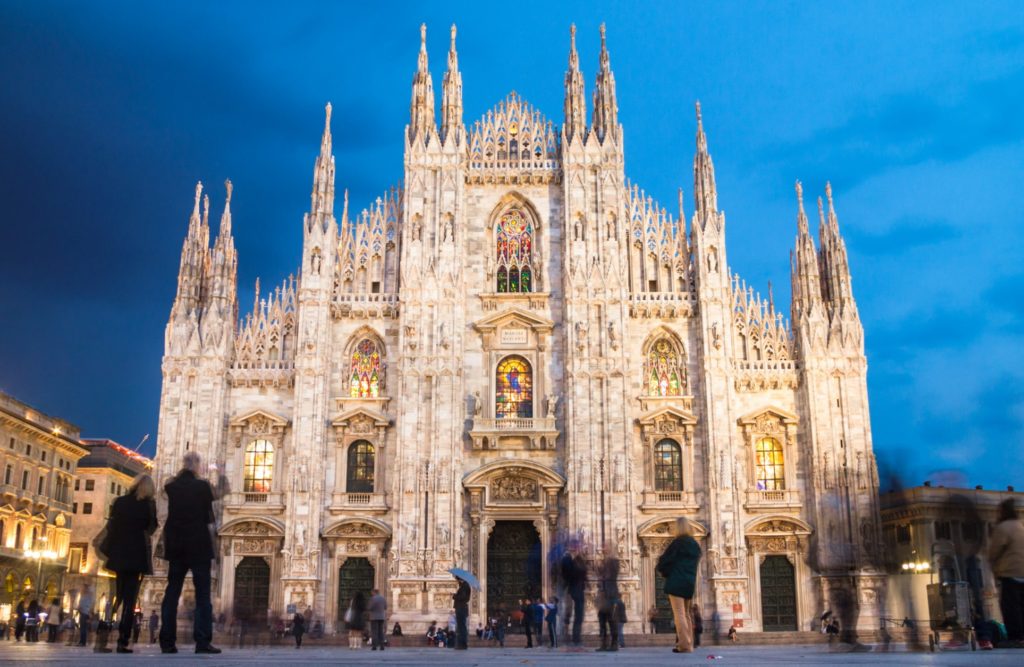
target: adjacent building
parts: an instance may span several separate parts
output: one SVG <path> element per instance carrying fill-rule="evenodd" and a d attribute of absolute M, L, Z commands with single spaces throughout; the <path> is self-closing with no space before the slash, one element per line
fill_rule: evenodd
<path fill-rule="evenodd" d="M 1024 508 L 1024 493 L 1017 492 L 1011 487 L 1002 491 L 998 490 L 947 488 L 926 483 L 922 486 L 889 492 L 880 496 L 880 503 L 887 567 L 890 574 L 887 614 L 894 618 L 928 619 L 929 615 L 926 588 L 928 584 L 949 581 L 967 582 L 973 607 L 987 618 L 1001 618 L 996 585 L 987 556 L 989 534 L 998 517 L 998 505 L 1007 498 L 1014 498 L 1017 508 Z"/>
<path fill-rule="evenodd" d="M 152 460 L 109 439 L 82 439 L 81 444 L 89 453 L 78 462 L 77 475 L 74 484 L 74 499 L 72 510 L 75 518 L 68 562 L 69 588 L 87 580 L 94 585 L 95 598 L 101 610 L 114 593 L 113 573 L 105 570 L 92 545 L 93 540 L 105 527 L 114 500 L 125 493 L 138 475 L 149 472 L 152 467 Z"/>
<path fill-rule="evenodd" d="M 73 523 L 73 484 L 78 462 L 88 451 L 79 443 L 79 428 L 70 422 L 48 415 L 0 391 L 0 515 L 0 618 L 8 618 L 12 607 L 20 598 L 58 598 L 65 589 L 64 580 Z"/>
<path fill-rule="evenodd" d="M 463 123 L 463 89 L 453 26 L 438 115 L 424 28 L 413 82 L 402 180 L 359 213 L 337 199 L 330 104 L 315 165 L 309 213 L 289 224 L 303 240 L 297 275 L 257 295 L 240 320 L 230 185 L 212 246 L 209 199 L 197 185 L 165 337 L 156 472 L 162 482 L 177 471 L 186 452 L 196 451 L 227 474 L 234 491 L 217 506 L 220 557 L 214 586 L 216 610 L 253 616 L 309 607 L 332 627 L 357 591 L 384 590 L 394 619 L 411 629 L 446 616 L 456 586 L 447 569 L 458 565 L 478 573 L 484 589 L 472 597 L 472 624 L 526 596 L 556 594 L 549 555 L 561 537 L 582 536 L 592 563 L 611 553 L 623 560 L 621 584 L 631 630 L 637 632 L 652 606 L 663 620 L 671 615 L 654 567 L 679 515 L 693 518 L 704 553 L 698 599 L 704 613 L 751 630 L 805 630 L 829 606 L 835 586 L 856 586 L 864 627 L 876 627 L 885 576 L 875 561 L 881 541 L 862 328 L 831 188 L 818 201 L 817 240 L 812 235 L 798 182 L 793 223 L 764 223 L 763 234 L 794 234 L 790 318 L 743 281 L 728 262 L 726 224 L 699 104 L 696 116 L 692 214 L 671 213 L 626 176 L 625 129 L 618 122 L 617 90 L 604 30 L 589 104 L 572 29 L 560 125 L 513 92 L 472 125 Z M 158 575 L 146 585 L 147 605 L 160 598 L 164 583 Z"/>

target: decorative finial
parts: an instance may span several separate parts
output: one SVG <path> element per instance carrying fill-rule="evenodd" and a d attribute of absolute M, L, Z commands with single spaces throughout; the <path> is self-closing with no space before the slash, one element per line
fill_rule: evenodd
<path fill-rule="evenodd" d="M 769 279 L 768 284 L 769 309 L 773 313 L 775 309 L 774 306 L 773 289 L 771 280 Z"/>
<path fill-rule="evenodd" d="M 833 206 L 832 195 L 832 190 L 831 186 L 830 181 L 827 181 L 825 188 L 826 195 L 830 210 Z"/>
<path fill-rule="evenodd" d="M 420 28 L 421 36 L 421 51 L 426 51 L 426 33 L 427 27 L 425 23 L 422 23 Z"/>
<path fill-rule="evenodd" d="M 203 186 L 201 181 L 197 181 L 195 188 L 195 202 L 197 206 L 200 200 L 201 195 Z"/>
<path fill-rule="evenodd" d="M 679 219 L 681 223 L 685 222 L 684 213 L 684 196 L 683 189 L 681 186 L 678 190 L 678 201 Z"/>
<path fill-rule="evenodd" d="M 233 187 L 232 183 L 230 179 L 225 179 L 226 197 L 226 203 L 230 203 Z"/>
<path fill-rule="evenodd" d="M 451 27 L 451 50 L 455 51 L 456 33 L 457 31 L 456 24 L 453 23 Z"/>
<path fill-rule="evenodd" d="M 328 101 L 325 106 L 325 128 L 329 128 L 332 111 L 332 104 Z"/>
<path fill-rule="evenodd" d="M 819 215 L 820 222 L 824 223 L 825 217 L 824 218 L 823 202 L 820 196 L 817 199 L 817 203 Z"/>
<path fill-rule="evenodd" d="M 605 47 L 606 37 L 606 26 L 604 22 L 602 22 L 599 29 L 600 31 L 600 35 L 603 49 Z"/>
<path fill-rule="evenodd" d="M 801 211 L 803 210 L 803 191 L 801 182 L 798 179 L 795 184 L 795 188 L 798 199 L 799 206 Z"/>
<path fill-rule="evenodd" d="M 570 27 L 570 32 L 571 38 L 573 45 L 575 45 L 576 27 L 574 23 L 572 23 Z"/>
<path fill-rule="evenodd" d="M 696 110 L 696 118 L 699 126 L 702 122 L 701 102 L 698 99 L 695 106 Z"/>

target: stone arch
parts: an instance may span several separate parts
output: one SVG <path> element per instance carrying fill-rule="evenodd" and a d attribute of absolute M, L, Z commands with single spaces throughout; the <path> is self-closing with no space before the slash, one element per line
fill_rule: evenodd
<path fill-rule="evenodd" d="M 688 392 L 687 354 L 685 345 L 679 335 L 671 329 L 665 326 L 657 326 L 648 333 L 641 348 L 642 360 L 641 394 L 648 396 L 685 396 Z M 666 340 L 677 357 L 674 366 L 671 370 L 676 373 L 679 383 L 678 394 L 670 393 L 661 393 L 660 388 L 656 391 L 652 384 L 652 376 L 657 370 L 652 363 L 656 345 Z"/>
<path fill-rule="evenodd" d="M 275 519 L 266 517 L 242 517 L 230 521 L 220 528 L 219 534 L 225 536 L 238 536 L 258 534 L 273 537 L 283 538 L 286 532 L 284 524 Z"/>
<path fill-rule="evenodd" d="M 674 537 L 674 524 L 677 517 L 655 517 L 640 525 L 637 530 L 638 537 L 643 538 L 663 538 L 667 536 Z M 690 522 L 694 532 L 694 538 L 699 540 L 705 538 L 708 533 L 707 528 L 700 522 L 690 518 Z"/>
<path fill-rule="evenodd" d="M 758 517 L 745 524 L 744 531 L 745 535 L 760 534 L 780 534 L 800 536 L 808 536 L 814 532 L 813 527 L 803 520 L 794 516 L 779 514 L 773 514 Z"/>
<path fill-rule="evenodd" d="M 518 468 L 525 472 L 531 473 L 540 478 L 543 483 L 560 487 L 564 487 L 566 482 L 565 478 L 551 468 L 531 460 L 523 459 L 504 458 L 485 465 L 465 475 L 462 483 L 466 488 L 485 482 L 490 478 L 505 471 L 510 468 Z"/>
<path fill-rule="evenodd" d="M 365 341 L 369 340 L 376 349 L 379 359 L 379 365 L 376 388 L 377 396 L 385 395 L 387 388 L 387 347 L 381 334 L 369 325 L 362 325 L 350 335 L 344 347 L 344 359 L 341 363 L 342 370 L 343 394 L 354 399 L 362 396 L 353 394 L 352 380 L 354 375 L 359 370 L 354 367 L 354 358 L 360 345 Z"/>
<path fill-rule="evenodd" d="M 351 534 L 366 538 L 377 539 L 391 538 L 392 530 L 389 525 L 377 519 L 366 517 L 354 518 L 350 517 L 337 521 L 322 531 L 323 537 L 341 537 Z"/>

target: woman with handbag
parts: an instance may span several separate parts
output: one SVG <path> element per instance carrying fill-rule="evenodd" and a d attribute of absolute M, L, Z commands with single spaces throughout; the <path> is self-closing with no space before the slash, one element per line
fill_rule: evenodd
<path fill-rule="evenodd" d="M 358 649 L 362 647 L 363 643 L 363 636 L 366 626 L 364 615 L 367 605 L 365 595 L 361 591 L 356 593 L 345 615 L 344 619 L 349 632 L 349 649 Z"/>
<path fill-rule="evenodd" d="M 157 517 L 155 499 L 155 484 L 150 476 L 145 474 L 138 477 L 126 494 L 115 500 L 99 550 L 106 558 L 106 568 L 116 573 L 116 592 L 111 612 L 118 612 L 119 624 L 117 653 L 133 653 L 129 647 L 135 618 L 135 606 L 143 575 L 152 574 L 151 537 L 157 527 Z"/>

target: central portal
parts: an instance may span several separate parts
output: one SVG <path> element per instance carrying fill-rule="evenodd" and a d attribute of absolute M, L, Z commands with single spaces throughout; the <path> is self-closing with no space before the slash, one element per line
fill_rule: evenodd
<path fill-rule="evenodd" d="M 526 597 L 536 597 L 541 595 L 541 568 L 542 558 L 540 536 L 531 521 L 497 521 L 488 539 L 487 546 L 487 615 L 492 618 L 499 610 L 507 614 L 519 608 L 519 600 Z"/>

